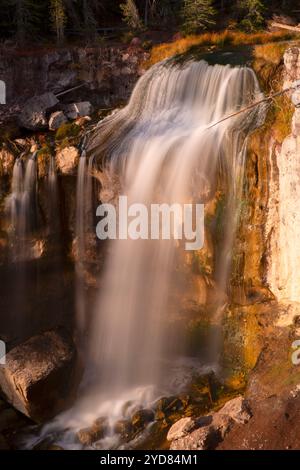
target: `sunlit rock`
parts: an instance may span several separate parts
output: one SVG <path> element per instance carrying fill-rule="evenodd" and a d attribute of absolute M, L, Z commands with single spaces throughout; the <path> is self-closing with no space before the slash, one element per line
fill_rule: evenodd
<path fill-rule="evenodd" d="M 4 147 L 0 152 L 0 174 L 7 175 L 11 175 L 12 173 L 15 159 L 13 154 L 7 149 Z"/>
<path fill-rule="evenodd" d="M 35 421 L 41 422 L 62 410 L 70 403 L 76 373 L 76 351 L 72 340 L 66 332 L 59 330 L 53 330 L 32 338 L 11 350 L 6 357 L 6 365 L 0 368 L 0 388 L 9 403 L 21 412 Z"/>
<path fill-rule="evenodd" d="M 188 418 L 183 418 L 176 422 L 170 429 L 168 433 L 167 438 L 168 441 L 172 441 L 183 438 L 184 437 L 188 434 L 192 432 L 197 426 L 194 419 L 190 417 L 186 417 Z"/>
<path fill-rule="evenodd" d="M 77 148 L 73 146 L 69 146 L 71 147 L 66 147 L 58 152 L 56 155 L 56 164 L 59 171 L 64 175 L 71 175 L 75 174 L 77 169 L 79 158 L 79 152 Z"/>

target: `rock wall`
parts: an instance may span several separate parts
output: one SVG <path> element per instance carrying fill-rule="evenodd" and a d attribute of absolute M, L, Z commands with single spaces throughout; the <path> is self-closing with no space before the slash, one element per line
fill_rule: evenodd
<path fill-rule="evenodd" d="M 20 51 L 16 49 L 0 49 L 0 79 L 6 83 L 7 93 L 7 107 L 2 107 L 2 117 L 7 117 L 9 112 L 16 113 L 20 105 L 27 99 L 35 95 L 40 95 L 46 92 L 58 93 L 72 87 L 85 83 L 84 88 L 76 91 L 76 101 L 88 99 L 97 107 L 116 107 L 119 103 L 127 100 L 142 70 L 141 65 L 148 56 L 144 50 L 137 47 L 118 46 L 114 47 L 98 47 L 77 47 L 52 50 L 30 51 Z M 65 98 L 72 101 L 72 93 Z"/>
<path fill-rule="evenodd" d="M 300 302 L 300 246 L 299 242 L 300 232 L 300 213 L 299 209 L 300 189 L 300 109 L 296 107 L 294 113 L 292 121 L 291 132 L 280 145 L 274 142 L 270 142 L 269 163 L 269 189 L 268 214 L 265 232 L 268 243 L 267 264 L 267 280 L 272 291 L 279 301 Z M 284 82 L 284 88 L 289 87 L 296 80 L 300 79 L 300 49 L 293 47 L 286 52 L 284 58 L 285 67 Z"/>

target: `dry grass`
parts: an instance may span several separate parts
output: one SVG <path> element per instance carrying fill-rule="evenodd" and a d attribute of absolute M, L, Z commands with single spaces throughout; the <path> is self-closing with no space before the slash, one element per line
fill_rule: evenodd
<path fill-rule="evenodd" d="M 286 49 L 286 44 L 282 43 L 278 43 L 274 42 L 276 43 L 271 43 L 260 45 L 255 46 L 254 51 L 254 55 L 255 59 L 260 59 L 266 62 L 268 62 L 277 65 L 281 62 L 283 56 Z"/>
<path fill-rule="evenodd" d="M 151 56 L 145 65 L 149 67 L 169 57 L 187 52 L 192 46 L 214 46 L 221 47 L 227 45 L 237 46 L 246 45 L 264 45 L 261 47 L 267 47 L 269 43 L 289 40 L 295 38 L 295 34 L 284 32 L 276 32 L 272 33 L 264 32 L 249 34 L 243 32 L 224 30 L 226 31 L 215 33 L 207 33 L 199 35 L 191 35 L 170 43 L 164 43 L 154 47 L 151 52 Z M 260 53 L 263 54 L 263 48 Z"/>

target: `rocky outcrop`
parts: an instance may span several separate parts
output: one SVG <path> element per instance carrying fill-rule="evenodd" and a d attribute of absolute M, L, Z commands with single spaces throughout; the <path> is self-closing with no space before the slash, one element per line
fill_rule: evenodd
<path fill-rule="evenodd" d="M 35 130 L 46 129 L 48 125 L 47 113 L 56 106 L 59 102 L 55 95 L 52 93 L 47 92 L 39 96 L 35 96 L 27 101 L 22 110 L 20 114 L 19 119 L 20 125 L 30 130 Z"/>
<path fill-rule="evenodd" d="M 56 155 L 56 161 L 57 167 L 61 174 L 65 175 L 69 175 L 76 174 L 79 157 L 79 152 L 77 148 L 73 146 L 70 146 L 58 151 Z"/>
<path fill-rule="evenodd" d="M 235 424 L 246 424 L 251 418 L 251 413 L 248 405 L 244 398 L 240 396 L 227 402 L 223 408 L 217 412 L 199 419 L 185 418 L 181 419 L 170 428 L 166 439 L 171 442 L 170 450 L 208 450 L 215 449 L 217 446 L 225 437 Z"/>
<path fill-rule="evenodd" d="M 76 351 L 72 340 L 67 333 L 61 330 L 53 330 L 34 337 L 11 350 L 6 357 L 6 365 L 0 367 L 0 388 L 7 401 L 22 413 L 37 422 L 41 422 L 53 416 L 70 404 L 73 395 L 76 375 Z"/>
<path fill-rule="evenodd" d="M 300 302 L 300 274 L 299 270 L 300 256 L 299 240 L 300 232 L 300 217 L 298 208 L 300 193 L 300 162 L 299 158 L 300 120 L 299 108 L 295 108 L 292 120 L 291 133 L 283 140 L 282 144 L 271 145 L 269 160 L 270 173 L 269 180 L 269 189 L 270 197 L 268 203 L 268 215 L 265 230 L 265 234 L 268 245 L 267 258 L 267 280 L 272 291 L 280 301 L 295 302 Z M 300 79 L 300 48 L 294 47 L 286 52 L 284 57 L 285 67 L 285 86 L 289 86 L 295 81 Z M 299 90 L 292 95 L 293 102 L 297 105 Z"/>
<path fill-rule="evenodd" d="M 50 92 L 56 94 L 70 88 L 83 84 L 85 86 L 65 96 L 66 104 L 76 100 L 89 101 L 96 107 L 114 107 L 128 99 L 138 78 L 142 72 L 142 63 L 148 58 L 148 53 L 141 48 L 121 46 L 114 47 L 78 47 L 55 50 L 40 50 L 30 55 L 14 49 L 0 49 L 0 79 L 6 83 L 7 93 L 7 104 L 0 113 L 0 122 L 12 114 L 17 114 L 21 105 L 30 98 Z"/>
<path fill-rule="evenodd" d="M 68 120 L 64 113 L 61 111 L 56 111 L 56 112 L 51 114 L 49 121 L 49 129 L 53 131 L 55 131 L 59 129 L 62 125 L 68 122 Z"/>

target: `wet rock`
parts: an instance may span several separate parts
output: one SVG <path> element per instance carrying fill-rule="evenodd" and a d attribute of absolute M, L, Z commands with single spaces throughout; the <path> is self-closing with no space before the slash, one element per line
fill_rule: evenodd
<path fill-rule="evenodd" d="M 190 417 L 186 417 L 188 418 L 183 418 L 176 422 L 170 429 L 168 433 L 167 438 L 168 441 L 172 441 L 183 438 L 184 437 L 188 434 L 192 432 L 197 426 L 195 420 Z"/>
<path fill-rule="evenodd" d="M 68 120 L 64 113 L 62 111 L 58 111 L 56 112 L 51 114 L 49 121 L 49 129 L 53 131 L 55 131 L 60 128 L 60 126 L 67 122 L 68 122 Z"/>
<path fill-rule="evenodd" d="M 69 146 L 58 152 L 56 156 L 56 164 L 59 171 L 64 175 L 71 175 L 76 174 L 76 170 L 78 165 L 79 156 L 79 152 L 77 148 L 73 146 Z"/>
<path fill-rule="evenodd" d="M 108 423 L 107 418 L 102 417 L 96 420 L 91 427 L 80 430 L 77 434 L 77 437 L 81 444 L 85 446 L 90 446 L 101 439 L 103 439 L 108 430 Z"/>
<path fill-rule="evenodd" d="M 154 412 L 151 410 L 143 409 L 138 411 L 133 415 L 132 420 L 132 424 L 135 428 L 142 429 L 146 427 L 146 425 L 153 421 L 154 421 Z"/>
<path fill-rule="evenodd" d="M 41 422 L 52 417 L 69 405 L 73 397 L 74 386 L 76 381 L 76 350 L 71 337 L 64 330 L 56 329 L 36 336 L 11 350 L 6 357 L 6 365 L 0 368 L 0 388 L 9 403 L 22 413 L 37 422 Z"/>
<path fill-rule="evenodd" d="M 126 439 L 130 437 L 132 435 L 133 431 L 132 425 L 131 422 L 125 419 L 124 420 L 120 420 L 115 423 L 114 427 L 114 431 L 115 433 L 120 435 L 121 437 Z"/>
<path fill-rule="evenodd" d="M 69 119 L 74 120 L 78 118 L 81 118 L 89 116 L 94 112 L 94 108 L 90 102 L 86 101 L 87 102 L 80 102 L 71 104 L 66 106 L 64 109 L 65 114 Z"/>
<path fill-rule="evenodd" d="M 35 96 L 27 101 L 24 106 L 21 112 L 19 117 L 20 125 L 25 128 L 31 130 L 39 130 L 46 129 L 48 125 L 47 113 L 59 103 L 59 102 L 53 93 L 45 93 L 39 96 Z"/>
<path fill-rule="evenodd" d="M 155 405 L 156 412 L 155 413 L 155 418 L 158 419 L 164 419 L 164 417 L 173 413 L 180 410 L 184 409 L 184 405 L 181 399 L 177 397 L 161 397 Z"/>

